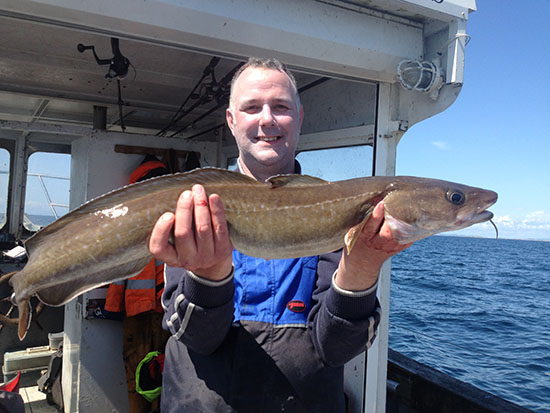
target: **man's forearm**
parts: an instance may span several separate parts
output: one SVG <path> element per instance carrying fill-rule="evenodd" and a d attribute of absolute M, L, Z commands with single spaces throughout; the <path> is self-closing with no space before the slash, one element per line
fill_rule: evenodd
<path fill-rule="evenodd" d="M 162 302 L 165 312 L 163 323 L 164 328 L 169 330 L 173 336 L 195 351 L 202 354 L 209 354 L 216 350 L 223 341 L 231 325 L 233 317 L 233 299 L 234 289 L 232 272 L 226 279 L 219 281 L 211 281 L 203 279 L 181 268 L 167 267 L 165 279 L 166 284 Z"/>

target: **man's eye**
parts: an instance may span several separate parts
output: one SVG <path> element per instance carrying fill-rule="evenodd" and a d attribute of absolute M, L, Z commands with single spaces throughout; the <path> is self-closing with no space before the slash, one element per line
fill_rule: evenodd
<path fill-rule="evenodd" d="M 257 106 L 248 106 L 244 108 L 244 111 L 248 113 L 255 113 L 259 111 L 261 109 Z"/>
<path fill-rule="evenodd" d="M 286 105 L 280 104 L 275 106 L 275 110 L 280 111 L 285 111 L 289 110 L 289 107 Z"/>

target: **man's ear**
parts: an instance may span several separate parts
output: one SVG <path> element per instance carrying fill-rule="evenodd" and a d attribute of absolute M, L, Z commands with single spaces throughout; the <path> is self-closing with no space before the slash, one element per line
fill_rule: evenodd
<path fill-rule="evenodd" d="M 235 125 L 234 120 L 234 116 L 231 109 L 227 107 L 226 112 L 226 120 L 227 124 L 233 135 L 234 137 L 234 127 Z"/>

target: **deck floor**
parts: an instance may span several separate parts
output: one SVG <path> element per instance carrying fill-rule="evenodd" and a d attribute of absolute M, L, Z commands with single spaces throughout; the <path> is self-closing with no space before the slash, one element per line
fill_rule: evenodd
<path fill-rule="evenodd" d="M 25 405 L 25 413 L 57 413 L 58 411 L 55 407 L 48 404 L 46 400 L 46 395 L 38 390 L 38 386 L 30 386 L 26 387 L 20 388 L 19 393 L 22 397 L 24 401 Z"/>

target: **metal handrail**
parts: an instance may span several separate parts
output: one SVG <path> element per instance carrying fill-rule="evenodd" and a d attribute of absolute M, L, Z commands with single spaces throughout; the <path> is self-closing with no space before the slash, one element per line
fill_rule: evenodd
<path fill-rule="evenodd" d="M 70 180 L 70 178 L 66 177 L 47 174 L 33 173 L 28 173 L 27 176 L 36 176 L 38 179 L 48 203 L 49 208 L 52 212 L 55 219 L 58 219 L 59 217 L 54 207 L 58 207 L 69 208 L 70 205 L 53 202 L 52 201 L 45 183 L 44 182 L 43 178 L 46 178 L 62 180 Z M 9 174 L 9 171 L 0 171 L 0 174 Z"/>
<path fill-rule="evenodd" d="M 43 177 L 55 179 L 65 180 L 69 180 L 69 178 L 63 177 L 44 174 L 30 173 L 29 172 L 28 176 L 36 176 L 38 179 L 41 185 L 48 202 L 50 208 L 55 218 L 58 219 L 59 217 L 54 207 L 56 206 L 69 208 L 69 205 L 66 205 L 52 202 L 49 193 L 43 180 Z"/>

